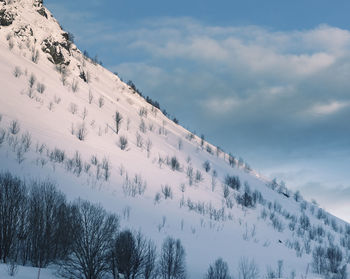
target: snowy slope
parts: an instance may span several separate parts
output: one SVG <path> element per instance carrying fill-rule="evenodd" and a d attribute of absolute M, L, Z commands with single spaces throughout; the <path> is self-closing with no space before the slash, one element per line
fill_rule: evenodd
<path fill-rule="evenodd" d="M 108 210 L 120 214 L 123 226 L 141 230 L 160 245 L 167 234 L 180 238 L 186 250 L 189 278 L 202 278 L 208 267 L 216 258 L 221 257 L 228 262 L 231 271 L 236 274 L 237 264 L 242 256 L 253 258 L 259 265 L 261 277 L 265 276 L 267 266 L 275 267 L 278 260 L 283 260 L 285 277 L 295 270 L 298 278 L 304 275 L 311 260 L 312 248 L 321 243 L 325 245 L 336 244 L 340 246 L 340 240 L 344 235 L 346 223 L 326 213 L 317 219 L 318 207 L 302 200 L 296 201 L 291 193 L 284 188 L 279 192 L 267 185 L 272 183 L 236 160 L 230 167 L 228 154 L 217 151 L 216 147 L 195 136 L 163 115 L 159 110 L 148 103 L 117 76 L 85 57 L 76 47 L 67 40 L 68 36 L 60 27 L 58 23 L 39 1 L 23 0 L 9 4 L 0 0 L 0 8 L 13 15 L 14 21 L 7 26 L 0 26 L 0 140 L 2 130 L 5 138 L 0 146 L 0 170 L 9 170 L 27 180 L 39 177 L 52 179 L 71 201 L 79 197 L 100 203 Z M 312 226 L 322 226 L 326 232 L 324 237 L 312 240 L 290 228 L 294 218 L 296 225 L 303 214 L 309 217 Z M 246 208 L 237 203 L 236 196 L 244 193 L 244 183 L 249 184 L 251 192 L 258 191 L 264 199 L 253 208 Z M 228 197 L 224 198 L 223 187 L 226 175 L 238 176 L 243 185 L 239 191 L 231 189 Z M 69 168 L 69 158 L 73 158 L 78 151 L 84 164 L 81 171 Z M 60 163 L 54 160 L 50 153 L 56 148 L 65 151 L 66 159 Z M 116 134 L 113 116 L 117 110 L 123 116 L 120 131 Z M 14 119 L 20 126 L 19 134 L 11 135 L 8 128 Z M 172 198 L 165 199 L 162 190 L 166 185 L 172 188 Z M 120 137 L 127 137 L 128 144 L 125 150 L 120 149 Z M 83 126 L 87 132 L 83 140 L 78 140 L 77 133 Z M 111 170 L 106 179 L 102 161 L 108 162 Z M 29 150 L 24 149 L 25 134 L 32 139 Z M 179 163 L 178 170 L 171 169 L 171 160 L 175 156 Z M 210 171 L 206 172 L 202 165 L 206 161 L 210 162 Z M 349 260 L 349 251 L 342 247 L 344 256 Z M 95 165 L 90 161 L 93 156 L 97 157 L 99 163 Z M 6 273 L 0 267 L 0 278 L 6 278 Z M 35 77 L 35 81 L 30 89 L 30 77 Z M 193 169 L 193 184 L 189 183 Z M 19 272 L 18 278 L 27 278 Z M 88 82 L 83 81 L 83 77 L 88 77 Z"/>

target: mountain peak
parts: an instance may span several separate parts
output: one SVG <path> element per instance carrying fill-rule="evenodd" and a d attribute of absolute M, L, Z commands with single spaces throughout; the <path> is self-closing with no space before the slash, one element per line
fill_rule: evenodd
<path fill-rule="evenodd" d="M 39 48 L 46 54 L 49 61 L 55 64 L 69 65 L 70 61 L 71 51 L 76 49 L 69 34 L 63 30 L 57 21 L 52 15 L 44 6 L 42 0 L 14 0 L 12 1 L 0 0 L 0 29 L 3 29 L 8 40 L 12 44 L 17 44 L 18 48 L 23 48 L 23 44 L 33 52 L 37 52 Z"/>

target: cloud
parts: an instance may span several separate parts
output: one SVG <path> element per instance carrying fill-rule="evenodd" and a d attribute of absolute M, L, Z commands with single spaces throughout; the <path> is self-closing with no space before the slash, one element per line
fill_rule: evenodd
<path fill-rule="evenodd" d="M 327 115 L 336 113 L 350 105 L 350 102 L 345 102 L 333 101 L 326 104 L 317 104 L 313 106 L 310 110 L 311 113 L 319 115 Z"/>
<path fill-rule="evenodd" d="M 233 109 L 234 107 L 239 105 L 239 101 L 235 99 L 230 97 L 226 98 L 220 98 L 212 97 L 212 98 L 202 101 L 200 101 L 200 103 L 203 107 L 203 108 L 213 112 L 213 113 L 220 114 L 225 114 Z"/>
<path fill-rule="evenodd" d="M 281 149 L 297 145 L 316 146 L 329 143 L 330 134 L 336 135 L 337 140 L 350 136 L 344 127 L 349 127 L 343 120 L 349 113 L 348 109 L 350 81 L 347 77 L 350 72 L 350 32 L 332 26 L 322 25 L 310 30 L 276 31 L 256 26 L 231 26 L 227 27 L 207 25 L 190 18 L 158 18 L 151 21 L 141 21 L 127 30 L 115 30 L 111 33 L 104 33 L 102 39 L 110 43 L 114 53 L 123 54 L 124 60 L 112 66 L 123 76 L 123 72 L 148 94 L 157 99 L 180 118 L 189 119 L 190 125 L 202 128 L 208 133 L 220 133 L 226 137 L 229 133 L 214 126 L 214 122 L 220 120 L 223 125 L 233 131 L 239 130 L 246 142 L 255 143 L 250 137 L 259 138 L 261 148 L 274 148 L 277 142 Z M 235 139 L 234 146 L 244 140 Z M 323 116 L 322 119 L 309 116 Z M 343 129 L 339 129 L 340 123 L 344 125 Z M 224 144 L 228 144 L 229 140 L 223 140 Z M 202 121 L 208 123 L 203 126 Z"/>

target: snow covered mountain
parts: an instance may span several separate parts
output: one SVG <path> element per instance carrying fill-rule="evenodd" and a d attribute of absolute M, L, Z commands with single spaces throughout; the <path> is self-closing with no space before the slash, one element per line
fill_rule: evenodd
<path fill-rule="evenodd" d="M 210 264 L 220 257 L 227 262 L 232 274 L 238 278 L 239 265 L 243 258 L 253 259 L 259 270 L 259 278 L 343 278 L 346 266 L 350 261 L 350 225 L 319 208 L 317 204 L 304 201 L 300 194 L 289 191 L 284 184 L 268 180 L 250 168 L 247 164 L 188 131 L 165 116 L 151 100 L 146 101 L 131 84 L 126 84 L 118 77 L 82 53 L 75 45 L 70 34 L 64 31 L 40 0 L 0 0 L 0 172 L 8 171 L 26 181 L 39 178 L 53 180 L 70 201 L 80 198 L 101 204 L 106 210 L 119 214 L 121 226 L 141 231 L 156 242 L 159 248 L 167 235 L 180 239 L 186 251 L 187 274 L 189 278 L 203 278 Z M 315 266 L 315 256 L 317 247 L 338 249 L 343 257 L 337 262 L 337 272 L 319 275 Z M 33 268 L 20 266 L 17 276 L 23 278 L 37 271 Z M 54 268 L 42 271 L 45 278 L 54 277 Z M 4 265 L 0 265 L 0 278 L 8 278 Z M 281 275 L 276 272 L 280 265 Z"/>

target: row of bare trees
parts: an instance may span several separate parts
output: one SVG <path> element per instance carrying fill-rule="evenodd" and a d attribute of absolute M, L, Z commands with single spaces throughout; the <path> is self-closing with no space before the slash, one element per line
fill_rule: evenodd
<path fill-rule="evenodd" d="M 59 268 L 59 274 L 65 278 L 94 279 L 104 278 L 108 273 L 115 278 L 135 279 L 140 278 L 149 279 L 153 278 L 172 279 L 186 278 L 185 251 L 180 241 L 170 237 L 165 238 L 159 254 L 155 244 L 140 233 L 127 230 L 120 230 L 118 216 L 107 212 L 99 205 L 93 204 L 87 201 L 79 200 L 72 203 L 67 202 L 64 194 L 57 190 L 54 184 L 49 181 L 34 181 L 27 185 L 19 178 L 8 172 L 0 173 L 0 261 L 5 263 L 10 262 L 44 268 L 50 264 L 56 264 Z"/>

